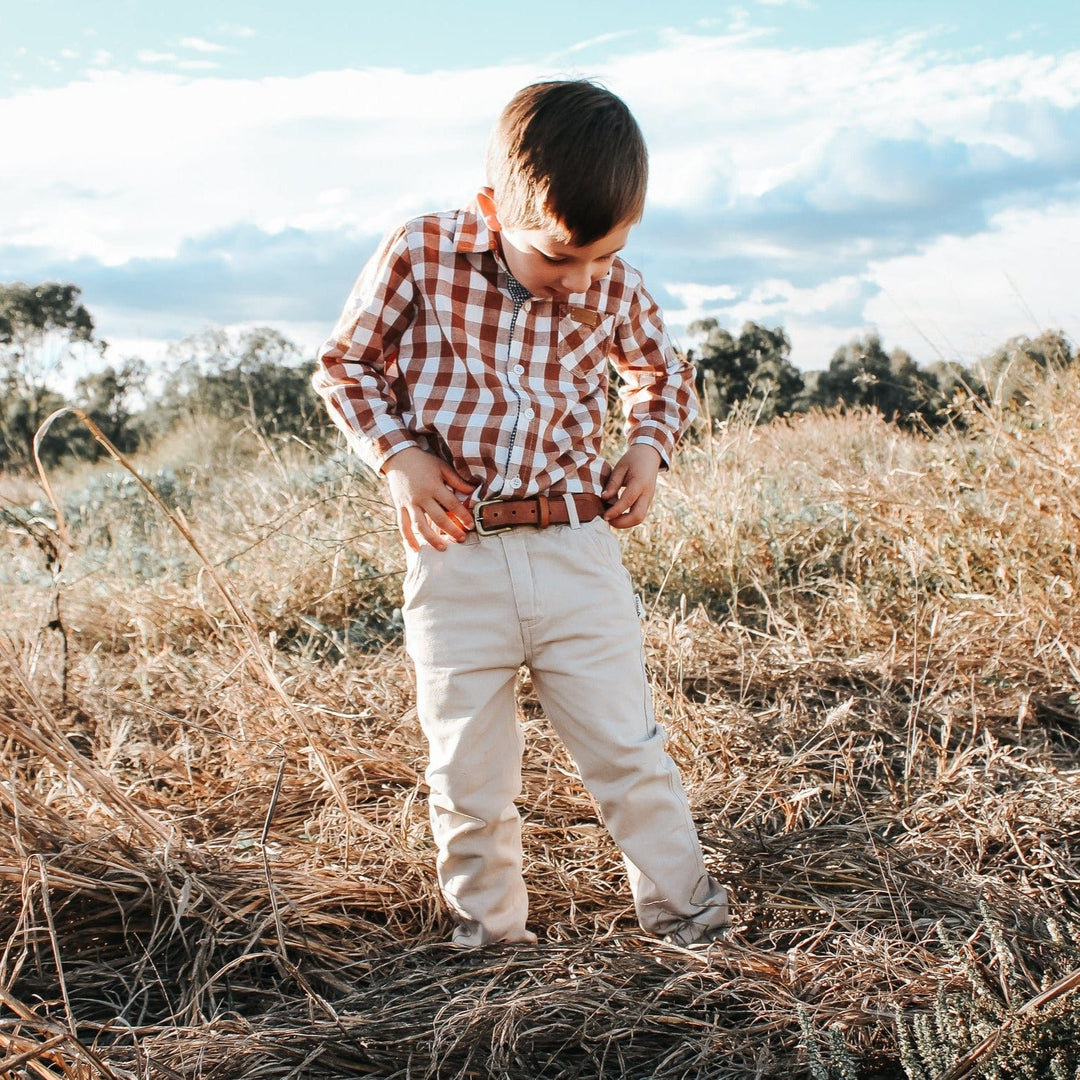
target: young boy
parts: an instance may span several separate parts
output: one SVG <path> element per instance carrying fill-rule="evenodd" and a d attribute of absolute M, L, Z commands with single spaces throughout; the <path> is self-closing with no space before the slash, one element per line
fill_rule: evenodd
<path fill-rule="evenodd" d="M 729 925 L 727 892 L 707 875 L 685 793 L 652 711 L 635 596 L 612 529 L 630 528 L 645 519 L 661 469 L 695 412 L 690 368 L 671 349 L 659 312 L 635 271 L 617 256 L 644 210 L 648 155 L 638 126 L 620 98 L 589 82 L 559 81 L 528 86 L 513 98 L 497 123 L 488 152 L 488 182 L 468 209 L 417 217 L 392 233 L 364 270 L 321 357 L 314 383 L 352 448 L 388 481 L 407 555 L 403 608 L 407 648 L 416 668 L 418 714 L 431 752 L 427 776 L 440 886 L 456 921 L 453 941 L 463 946 L 537 940 L 529 930 L 518 812 L 523 744 L 513 693 L 519 668 L 527 664 L 544 711 L 569 750 L 624 856 L 640 926 L 681 945 L 707 939 Z M 628 447 L 614 467 L 600 456 L 610 361 L 622 377 Z"/>

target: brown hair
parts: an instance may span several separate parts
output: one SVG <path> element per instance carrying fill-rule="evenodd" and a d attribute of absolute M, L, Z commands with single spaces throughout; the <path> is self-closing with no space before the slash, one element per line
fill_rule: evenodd
<path fill-rule="evenodd" d="M 641 131 L 625 103 L 609 91 L 586 80 L 542 82 L 525 87 L 506 105 L 492 134 L 487 157 L 488 182 L 492 187 L 501 225 L 512 228 L 541 228 L 555 226 L 566 234 L 560 239 L 582 246 L 595 242 L 625 222 L 637 222 L 643 212 L 648 170 L 647 152 Z"/>

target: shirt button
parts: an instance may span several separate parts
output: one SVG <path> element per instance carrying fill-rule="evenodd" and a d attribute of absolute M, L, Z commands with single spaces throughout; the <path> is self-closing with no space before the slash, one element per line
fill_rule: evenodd
<path fill-rule="evenodd" d="M 512 490 L 518 490 L 522 485 L 522 481 L 519 477 L 515 477 L 510 481 L 509 486 Z"/>
<path fill-rule="evenodd" d="M 532 420 L 534 417 L 534 412 L 531 408 L 527 409 L 523 412 L 523 418 L 526 420 Z"/>
<path fill-rule="evenodd" d="M 524 374 L 525 369 L 523 365 L 519 364 L 516 364 L 513 369 L 514 373 L 519 375 Z"/>

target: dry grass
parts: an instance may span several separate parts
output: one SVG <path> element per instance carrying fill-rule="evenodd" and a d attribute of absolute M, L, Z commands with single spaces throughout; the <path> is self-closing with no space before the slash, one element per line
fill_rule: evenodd
<path fill-rule="evenodd" d="M 871 416 L 815 416 L 759 429 L 738 422 L 690 447 L 665 481 L 650 523 L 626 539 L 627 560 L 647 599 L 647 642 L 659 713 L 685 777 L 712 869 L 733 887 L 737 928 L 731 939 L 700 952 L 664 946 L 638 934 L 617 854 L 523 680 L 528 741 L 523 809 L 536 948 L 455 952 L 436 890 L 424 802 L 423 753 L 396 613 L 401 558 L 381 494 L 347 463 L 288 446 L 256 459 L 219 439 L 214 457 L 146 461 L 147 478 L 177 519 L 173 521 L 119 468 L 57 480 L 74 547 L 61 546 L 26 481 L 4 480 L 3 632 L 0 636 L 0 1075 L 35 1077 L 840 1077 L 1075 1076 L 1080 1068 L 1075 993 L 1080 955 L 1080 637 L 1077 630 L 1080 428 L 1080 381 L 1071 373 L 1035 385 L 1023 410 L 968 410 L 964 430 L 913 438 Z"/>

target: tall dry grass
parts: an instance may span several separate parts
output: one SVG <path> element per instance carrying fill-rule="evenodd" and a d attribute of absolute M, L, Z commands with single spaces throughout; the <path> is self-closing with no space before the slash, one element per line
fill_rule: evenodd
<path fill-rule="evenodd" d="M 626 558 L 647 603 L 646 641 L 660 717 L 683 772 L 712 870 L 733 888 L 737 929 L 705 951 L 667 947 L 638 934 L 618 856 L 522 677 L 522 713 L 528 736 L 523 813 L 536 948 L 454 952 L 436 889 L 424 799 L 424 757 L 396 610 L 402 561 L 383 493 L 344 457 L 322 457 L 297 444 L 260 449 L 224 433 L 138 464 L 163 506 L 119 466 L 53 478 L 72 544 L 64 545 L 51 507 L 23 480 L 0 487 L 4 537 L 0 650 L 0 1075 L 97 1077 L 770 1077 L 1078 1076 L 1076 984 L 1080 981 L 1080 652 L 1076 612 L 1080 379 L 1068 372 L 1031 383 L 1022 406 L 962 406 L 956 427 L 926 438 L 901 433 L 875 416 L 812 416 L 759 428 L 738 420 L 690 444 L 662 484 L 650 522 L 625 538 Z"/>

